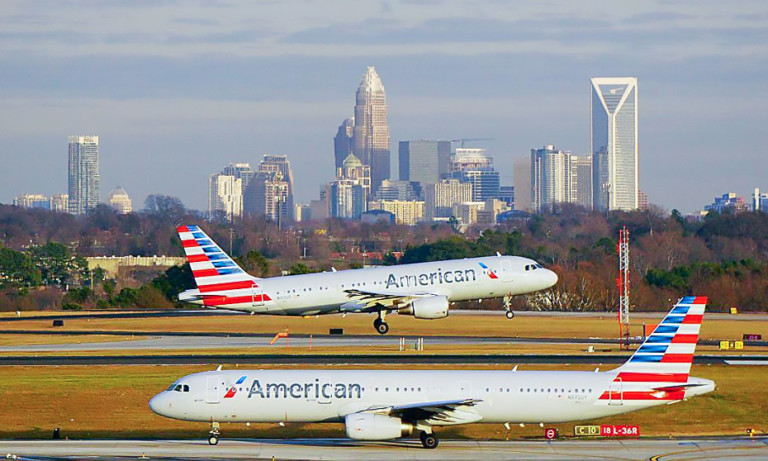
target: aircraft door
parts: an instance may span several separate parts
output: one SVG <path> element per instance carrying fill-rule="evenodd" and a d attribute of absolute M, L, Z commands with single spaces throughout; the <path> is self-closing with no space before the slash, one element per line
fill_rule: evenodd
<path fill-rule="evenodd" d="M 208 376 L 206 383 L 206 403 L 214 404 L 218 404 L 220 401 L 220 396 L 223 386 L 221 383 L 221 378 L 218 376 Z"/>
<path fill-rule="evenodd" d="M 264 306 L 264 293 L 262 288 L 255 284 L 253 284 L 251 288 L 252 300 L 252 307 L 260 307 Z"/>
<path fill-rule="evenodd" d="M 502 258 L 500 262 L 500 266 L 499 275 L 502 281 L 513 281 L 513 270 L 512 263 L 509 259 Z"/>
<path fill-rule="evenodd" d="M 613 382 L 609 385 L 608 396 L 608 405 L 623 405 L 623 384 L 622 380 L 617 382 Z"/>

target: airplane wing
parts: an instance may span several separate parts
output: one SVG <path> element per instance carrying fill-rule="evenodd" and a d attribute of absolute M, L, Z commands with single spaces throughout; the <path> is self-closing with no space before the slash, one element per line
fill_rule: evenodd
<path fill-rule="evenodd" d="M 389 406 L 375 407 L 362 411 L 382 414 L 399 417 L 406 421 L 422 421 L 428 424 L 437 425 L 452 425 L 473 423 L 481 420 L 482 416 L 475 411 L 473 407 L 482 401 L 477 399 L 460 399 L 455 400 L 415 403 Z"/>
<path fill-rule="evenodd" d="M 342 312 L 374 312 L 380 310 L 380 305 L 393 310 L 406 305 L 416 299 L 431 296 L 437 296 L 438 293 L 425 292 L 409 293 L 401 293 L 394 291 L 374 291 L 355 289 L 343 290 L 351 300 L 339 306 Z"/>

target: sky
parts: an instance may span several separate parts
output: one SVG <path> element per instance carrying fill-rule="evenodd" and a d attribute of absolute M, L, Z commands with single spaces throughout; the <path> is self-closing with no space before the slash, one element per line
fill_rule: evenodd
<path fill-rule="evenodd" d="M 239 1 L 2 0 L 0 14 L 0 202 L 9 204 L 18 193 L 64 194 L 67 188 L 67 144 L 69 135 L 100 135 L 102 199 L 118 184 L 127 190 L 138 209 L 150 193 L 178 196 L 189 208 L 207 210 L 208 177 L 234 161 L 257 164 L 264 154 L 287 154 L 293 166 L 297 203 L 317 199 L 321 185 L 333 179 L 333 138 L 339 124 L 353 113 L 355 93 L 367 66 L 375 66 L 386 88 L 392 149 L 393 177 L 397 176 L 397 142 L 412 139 L 493 138 L 466 145 L 487 148 L 505 184 L 512 184 L 512 160 L 548 143 L 580 155 L 590 152 L 590 77 L 633 76 L 638 78 L 640 185 L 652 203 L 686 212 L 701 209 L 722 193 L 735 192 L 749 200 L 755 186 L 768 191 L 768 173 L 764 134 L 768 126 L 768 4 L 762 0 L 545 1 L 467 0 L 285 0 Z"/>

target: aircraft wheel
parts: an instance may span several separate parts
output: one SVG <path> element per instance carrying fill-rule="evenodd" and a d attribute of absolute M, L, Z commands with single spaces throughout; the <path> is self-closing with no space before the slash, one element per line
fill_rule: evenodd
<path fill-rule="evenodd" d="M 420 434 L 421 441 L 424 448 L 431 449 L 437 448 L 439 441 L 438 437 L 433 433 L 429 434 L 423 431 Z"/>
<path fill-rule="evenodd" d="M 208 443 L 211 445 L 217 445 L 219 441 L 219 437 L 215 435 L 211 435 L 208 439 Z"/>
<path fill-rule="evenodd" d="M 386 322 L 380 321 L 377 319 L 378 320 L 374 322 L 374 326 L 376 330 L 379 334 L 383 335 L 387 334 L 389 330 L 389 326 Z"/>
<path fill-rule="evenodd" d="M 515 313 L 511 310 L 507 310 L 505 313 L 506 318 L 510 320 L 511 320 L 515 317 Z"/>

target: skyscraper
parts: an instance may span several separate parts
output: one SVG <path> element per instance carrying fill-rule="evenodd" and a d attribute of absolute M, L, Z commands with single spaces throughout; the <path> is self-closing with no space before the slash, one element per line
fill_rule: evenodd
<path fill-rule="evenodd" d="M 69 206 L 69 212 L 73 214 L 84 214 L 95 208 L 100 202 L 99 147 L 99 136 L 69 136 L 68 184 Z"/>
<path fill-rule="evenodd" d="M 346 119 L 340 126 L 334 139 L 335 168 L 337 169 L 342 167 L 344 161 L 350 153 L 353 153 L 353 137 L 354 117 Z"/>
<path fill-rule="evenodd" d="M 356 103 L 354 111 L 353 142 L 353 152 L 363 163 L 371 167 L 372 186 L 375 191 L 382 181 L 390 178 L 390 139 L 387 118 L 386 93 L 381 80 L 373 67 L 369 66 L 356 92 Z"/>
<path fill-rule="evenodd" d="M 633 77 L 616 77 L 612 78 L 591 78 L 592 94 L 591 115 L 592 123 L 593 197 L 594 208 L 598 210 L 633 210 L 638 208 L 638 108 L 637 79 Z"/>
<path fill-rule="evenodd" d="M 436 183 L 450 172 L 451 142 L 447 141 L 417 140 L 419 141 L 400 141 L 399 146 L 399 180 L 404 181 L 419 181 L 423 186 Z"/>
<path fill-rule="evenodd" d="M 243 191 L 247 188 L 250 181 L 255 175 L 255 171 L 251 167 L 250 163 L 232 163 L 227 166 L 222 170 L 221 174 L 231 176 L 241 180 L 241 187 Z"/>
<path fill-rule="evenodd" d="M 521 211 L 531 211 L 532 193 L 532 188 L 531 179 L 532 175 L 531 168 L 531 159 L 529 155 L 513 159 L 513 172 L 514 194 L 514 209 Z"/>
<path fill-rule="evenodd" d="M 592 186 L 593 188 L 592 177 L 592 155 L 581 156 L 571 155 L 571 197 L 570 201 L 588 209 L 593 208 Z"/>
<path fill-rule="evenodd" d="M 354 154 L 350 153 L 341 166 L 337 170 L 337 179 L 328 185 L 326 197 L 328 201 L 330 216 L 341 218 L 359 218 L 361 214 L 367 211 L 367 203 L 370 196 L 371 184 L 370 167 L 363 164 Z"/>

